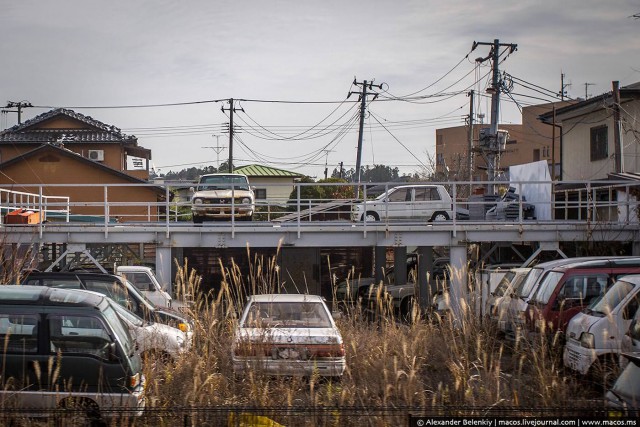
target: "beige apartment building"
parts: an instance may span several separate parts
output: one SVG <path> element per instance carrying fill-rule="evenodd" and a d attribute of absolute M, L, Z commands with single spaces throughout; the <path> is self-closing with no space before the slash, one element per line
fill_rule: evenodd
<path fill-rule="evenodd" d="M 566 102 L 557 102 L 525 107 L 522 110 L 522 124 L 518 125 L 508 124 L 498 126 L 499 130 L 506 130 L 509 134 L 504 152 L 500 154 L 499 171 L 508 171 L 509 166 L 517 165 L 537 161 L 546 160 L 552 173 L 551 165 L 555 163 L 556 175 L 560 166 L 560 130 L 556 127 L 554 140 L 554 126 L 540 122 L 538 117 L 553 110 L 554 106 L 558 109 L 569 104 Z M 469 181 L 469 171 L 467 157 L 469 149 L 468 126 L 436 129 L 436 156 L 435 160 L 438 179 L 446 180 Z M 487 181 L 487 163 L 481 154 L 478 146 L 481 129 L 491 127 L 488 123 L 474 123 L 473 147 L 472 152 L 472 181 Z"/>

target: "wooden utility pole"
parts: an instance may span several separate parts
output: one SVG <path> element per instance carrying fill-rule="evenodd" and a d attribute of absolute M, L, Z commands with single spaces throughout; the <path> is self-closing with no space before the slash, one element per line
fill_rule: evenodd
<path fill-rule="evenodd" d="M 22 123 L 21 117 L 22 111 L 23 108 L 34 107 L 31 103 L 26 101 L 22 101 L 18 102 L 8 101 L 6 107 L 7 109 L 14 108 L 17 110 L 3 110 L 3 112 L 17 112 L 18 116 L 18 124 Z"/>
<path fill-rule="evenodd" d="M 382 89 L 382 85 L 373 85 L 373 81 L 368 82 L 367 79 L 359 83 L 354 78 L 353 85 L 360 86 L 362 87 L 362 92 L 356 92 L 350 91 L 347 98 L 348 98 L 355 93 L 359 95 L 361 104 L 360 109 L 360 116 L 359 131 L 356 166 L 354 180 L 359 184 L 361 180 L 361 168 L 362 154 L 363 134 L 363 130 L 366 107 L 367 95 L 373 95 L 372 101 L 376 99 L 378 95 L 377 93 L 367 93 L 367 87 L 370 91 L 374 88 Z"/>
<path fill-rule="evenodd" d="M 234 127 L 233 122 L 234 112 L 238 110 L 243 112 L 245 111 L 241 108 L 236 109 L 234 106 L 234 99 L 230 98 L 228 101 L 229 105 L 229 108 L 225 109 L 223 105 L 221 109 L 224 112 L 228 110 L 230 114 L 229 137 L 229 173 L 233 173 L 233 143 Z"/>

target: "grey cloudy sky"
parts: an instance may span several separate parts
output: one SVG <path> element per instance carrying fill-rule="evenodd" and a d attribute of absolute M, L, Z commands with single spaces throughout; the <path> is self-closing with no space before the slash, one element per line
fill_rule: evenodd
<path fill-rule="evenodd" d="M 625 85 L 640 81 L 640 20 L 630 17 L 640 12 L 640 0 L 522 0 L 517 2 L 452 0 L 325 0 L 321 1 L 281 0 L 209 1 L 113 0 L 106 2 L 67 0 L 53 2 L 0 0 L 3 35 L 0 45 L 0 102 L 25 100 L 42 107 L 68 107 L 138 136 L 140 145 L 152 150 L 153 163 L 162 172 L 217 163 L 214 147 L 228 117 L 221 110 L 222 102 L 202 102 L 229 98 L 266 101 L 297 101 L 301 103 L 240 102 L 235 122 L 242 129 L 234 146 L 235 165 L 261 163 L 322 178 L 325 160 L 330 171 L 342 161 L 347 168 L 355 166 L 357 138 L 356 96 L 343 104 L 354 80 L 375 80 L 386 92 L 370 105 L 365 125 L 363 165 L 387 164 L 407 173 L 419 171 L 434 152 L 435 128 L 462 125 L 469 108 L 467 90 L 485 91 L 487 66 L 476 68 L 475 58 L 488 55 L 489 47 L 481 46 L 469 54 L 473 41 L 515 43 L 519 46 L 499 67 L 519 79 L 558 93 L 561 72 L 565 73 L 569 97 L 584 97 L 587 82 L 589 95 L 609 91 L 613 79 Z M 502 104 L 502 123 L 519 123 L 520 117 L 516 104 L 506 98 Z M 190 105 L 138 108 L 84 108 L 194 102 Z M 553 98 L 515 84 L 513 92 L 549 100 Z M 489 116 L 489 98 L 480 96 L 475 109 Z M 15 114 L 2 115 L 2 129 L 18 122 Z M 30 108 L 24 112 L 23 120 L 44 112 L 49 108 Z M 227 135 L 220 136 L 221 160 L 227 159 Z M 544 102 L 530 97 L 514 96 L 523 105 Z M 411 102 L 387 99 L 414 94 Z"/>

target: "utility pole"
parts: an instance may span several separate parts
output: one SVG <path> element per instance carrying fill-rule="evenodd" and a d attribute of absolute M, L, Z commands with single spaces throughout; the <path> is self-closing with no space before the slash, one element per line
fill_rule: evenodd
<path fill-rule="evenodd" d="M 472 154 L 473 146 L 474 124 L 474 90 L 471 90 L 468 95 L 470 98 L 469 125 L 468 141 L 467 160 L 468 171 L 469 189 L 469 194 L 470 196 L 472 191 L 473 171 L 473 163 Z"/>
<path fill-rule="evenodd" d="M 22 101 L 18 102 L 8 101 L 6 107 L 7 109 L 14 108 L 17 110 L 3 110 L 3 112 L 17 112 L 18 116 L 18 124 L 22 123 L 21 117 L 23 108 L 34 107 L 31 103 L 26 101 Z"/>
<path fill-rule="evenodd" d="M 354 93 L 359 95 L 359 99 L 361 103 L 360 111 L 359 135 L 358 140 L 357 155 L 355 177 L 355 181 L 360 185 L 361 177 L 361 166 L 362 154 L 363 134 L 363 130 L 366 106 L 367 95 L 373 95 L 372 101 L 376 99 L 378 95 L 377 93 L 367 93 L 367 88 L 371 91 L 374 87 L 382 90 L 382 85 L 374 85 L 372 80 L 369 82 L 365 80 L 359 84 L 354 78 L 353 84 L 362 87 L 362 92 L 354 92 L 350 91 L 347 98 L 349 98 Z M 359 192 L 359 185 L 356 190 L 356 196 Z"/>
<path fill-rule="evenodd" d="M 584 83 L 585 87 L 585 99 L 586 101 L 589 97 L 588 90 L 588 86 L 592 86 L 596 84 L 592 83 Z"/>
<path fill-rule="evenodd" d="M 564 99 L 567 93 L 565 89 L 572 85 L 569 83 L 565 84 L 564 82 L 565 74 L 561 72 L 561 89 L 559 93 L 560 97 L 561 97 L 561 101 L 564 101 Z"/>
<path fill-rule="evenodd" d="M 485 57 L 476 58 L 476 62 L 481 63 L 491 59 L 492 63 L 492 86 L 486 91 L 491 93 L 491 124 L 488 136 L 486 133 L 480 137 L 480 151 L 487 164 L 488 181 L 495 181 L 499 167 L 500 153 L 505 150 L 503 146 L 508 136 L 503 132 L 499 135 L 498 129 L 500 96 L 502 84 L 500 77 L 499 68 L 500 48 L 505 47 L 509 48 L 509 55 L 517 50 L 517 44 L 506 44 L 500 43 L 498 39 L 494 39 L 493 43 L 485 42 L 474 42 L 472 46 L 472 50 L 481 45 L 491 46 L 491 52 Z M 492 194 L 496 191 L 491 183 L 488 187 L 488 193 Z"/>
<path fill-rule="evenodd" d="M 614 155 L 615 173 L 624 173 L 623 152 L 621 125 L 620 100 L 619 81 L 613 81 L 612 84 L 613 108 L 614 116 Z"/>
<path fill-rule="evenodd" d="M 214 150 L 216 154 L 216 171 L 219 171 L 220 163 L 219 155 L 224 149 L 224 147 L 220 147 L 219 142 L 220 135 L 215 134 L 211 136 L 216 137 L 216 145 L 215 147 L 211 146 L 204 146 L 201 148 L 209 148 Z"/>
<path fill-rule="evenodd" d="M 229 173 L 233 173 L 233 141 L 234 129 L 233 120 L 234 112 L 239 110 L 244 112 L 245 111 L 241 108 L 236 109 L 234 106 L 234 102 L 233 98 L 229 98 L 228 102 L 230 107 L 226 109 L 222 105 L 221 111 L 226 112 L 224 111 L 229 111 L 230 115 L 229 134 Z"/>
<path fill-rule="evenodd" d="M 344 165 L 342 161 L 341 161 L 339 165 L 340 165 L 339 174 L 340 179 L 342 179 L 344 175 L 343 174 L 344 168 L 343 170 L 344 166 Z"/>
<path fill-rule="evenodd" d="M 329 153 L 335 151 L 326 149 L 322 151 L 326 152 L 325 153 L 325 162 L 324 177 L 326 181 L 328 178 L 328 155 Z"/>

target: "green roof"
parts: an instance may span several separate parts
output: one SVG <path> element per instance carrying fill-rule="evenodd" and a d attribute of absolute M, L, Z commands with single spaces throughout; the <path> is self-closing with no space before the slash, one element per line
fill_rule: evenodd
<path fill-rule="evenodd" d="M 248 165 L 233 169 L 235 173 L 243 174 L 249 177 L 285 177 L 296 178 L 304 176 L 301 174 L 285 170 L 266 166 L 253 164 L 254 165 Z"/>

